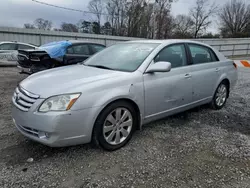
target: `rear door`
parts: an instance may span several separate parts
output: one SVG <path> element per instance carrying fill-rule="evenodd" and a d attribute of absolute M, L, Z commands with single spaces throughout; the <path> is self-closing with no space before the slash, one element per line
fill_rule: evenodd
<path fill-rule="evenodd" d="M 208 47 L 202 45 L 194 44 L 188 44 L 188 45 L 190 52 L 192 64 L 190 67 L 191 67 L 192 80 L 193 84 L 193 90 L 192 94 L 193 98 L 193 101 L 196 102 L 208 99 L 212 97 L 214 93 L 216 86 L 217 83 L 220 76 L 220 64 L 214 52 Z"/>
<path fill-rule="evenodd" d="M 66 55 L 64 57 L 64 63 L 67 64 L 75 64 L 83 61 L 90 57 L 91 53 L 91 52 L 90 48 L 88 44 L 75 44 L 77 45 L 73 45 L 67 48 Z"/>

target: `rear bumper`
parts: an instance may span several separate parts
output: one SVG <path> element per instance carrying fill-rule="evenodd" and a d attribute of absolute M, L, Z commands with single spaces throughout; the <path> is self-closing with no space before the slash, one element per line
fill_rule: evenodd
<path fill-rule="evenodd" d="M 76 111 L 62 112 L 56 112 L 42 113 L 27 111 L 29 112 L 24 112 L 13 106 L 12 111 L 12 115 L 15 125 L 20 132 L 25 136 L 33 140 L 48 146 L 53 147 L 61 147 L 82 144 L 88 143 L 91 141 L 94 118 L 91 112 L 92 110 L 87 109 L 83 110 Z"/>

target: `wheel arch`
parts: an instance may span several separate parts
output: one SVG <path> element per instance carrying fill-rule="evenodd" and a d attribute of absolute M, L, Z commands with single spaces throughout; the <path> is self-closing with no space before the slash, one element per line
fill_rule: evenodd
<path fill-rule="evenodd" d="M 218 81 L 214 89 L 214 95 L 218 87 L 221 83 L 225 82 L 225 83 L 228 87 L 228 92 L 227 97 L 229 97 L 230 89 L 230 79 L 225 75 L 227 74 L 223 74 Z"/>
<path fill-rule="evenodd" d="M 137 119 L 137 125 L 136 130 L 139 130 L 141 127 L 142 122 L 142 118 L 141 111 L 138 104 L 133 100 L 129 98 L 124 97 L 118 98 L 117 98 L 113 100 L 108 102 L 108 103 L 104 105 L 100 108 L 98 113 L 95 118 L 94 122 L 94 126 L 96 122 L 98 117 L 106 108 L 112 104 L 120 101 L 124 101 L 130 104 L 135 110 L 137 114 L 136 113 Z M 94 128 L 93 126 L 92 133 L 92 138 L 93 136 L 93 132 Z"/>
<path fill-rule="evenodd" d="M 228 98 L 229 97 L 230 89 L 230 82 L 228 78 L 224 78 L 220 83 L 225 83 L 228 88 L 227 97 Z"/>

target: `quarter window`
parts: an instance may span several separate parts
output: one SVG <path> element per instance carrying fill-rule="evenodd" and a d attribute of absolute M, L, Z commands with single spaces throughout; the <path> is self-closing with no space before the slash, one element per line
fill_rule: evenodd
<path fill-rule="evenodd" d="M 0 46 L 0 50 L 16 50 L 16 44 L 14 43 L 5 43 L 1 45 Z"/>
<path fill-rule="evenodd" d="M 175 44 L 177 45 L 172 45 L 163 49 L 157 56 L 156 55 L 155 62 L 163 61 L 172 63 L 171 64 L 171 67 L 174 68 L 183 66 L 187 65 L 187 60 L 185 48 L 184 44 Z"/>
<path fill-rule="evenodd" d="M 189 44 L 189 46 L 193 62 L 193 64 L 199 64 L 211 62 L 215 62 L 219 60 L 218 59 L 215 55 L 213 51 L 208 48 L 204 46 L 199 45 Z"/>

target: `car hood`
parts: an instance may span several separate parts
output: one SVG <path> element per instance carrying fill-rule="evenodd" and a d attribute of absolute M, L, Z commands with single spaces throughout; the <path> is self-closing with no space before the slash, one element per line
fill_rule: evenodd
<path fill-rule="evenodd" d="M 118 78 L 125 75 L 129 74 L 129 73 L 98 68 L 81 65 L 73 65 L 71 66 L 67 66 L 59 68 L 55 68 L 50 70 L 39 72 L 30 76 L 21 82 L 20 85 L 22 88 L 34 94 L 40 95 L 40 98 L 46 98 L 51 96 L 56 95 L 67 93 L 80 92 L 84 91 L 90 83 L 91 84 L 102 81 L 112 78 Z"/>

